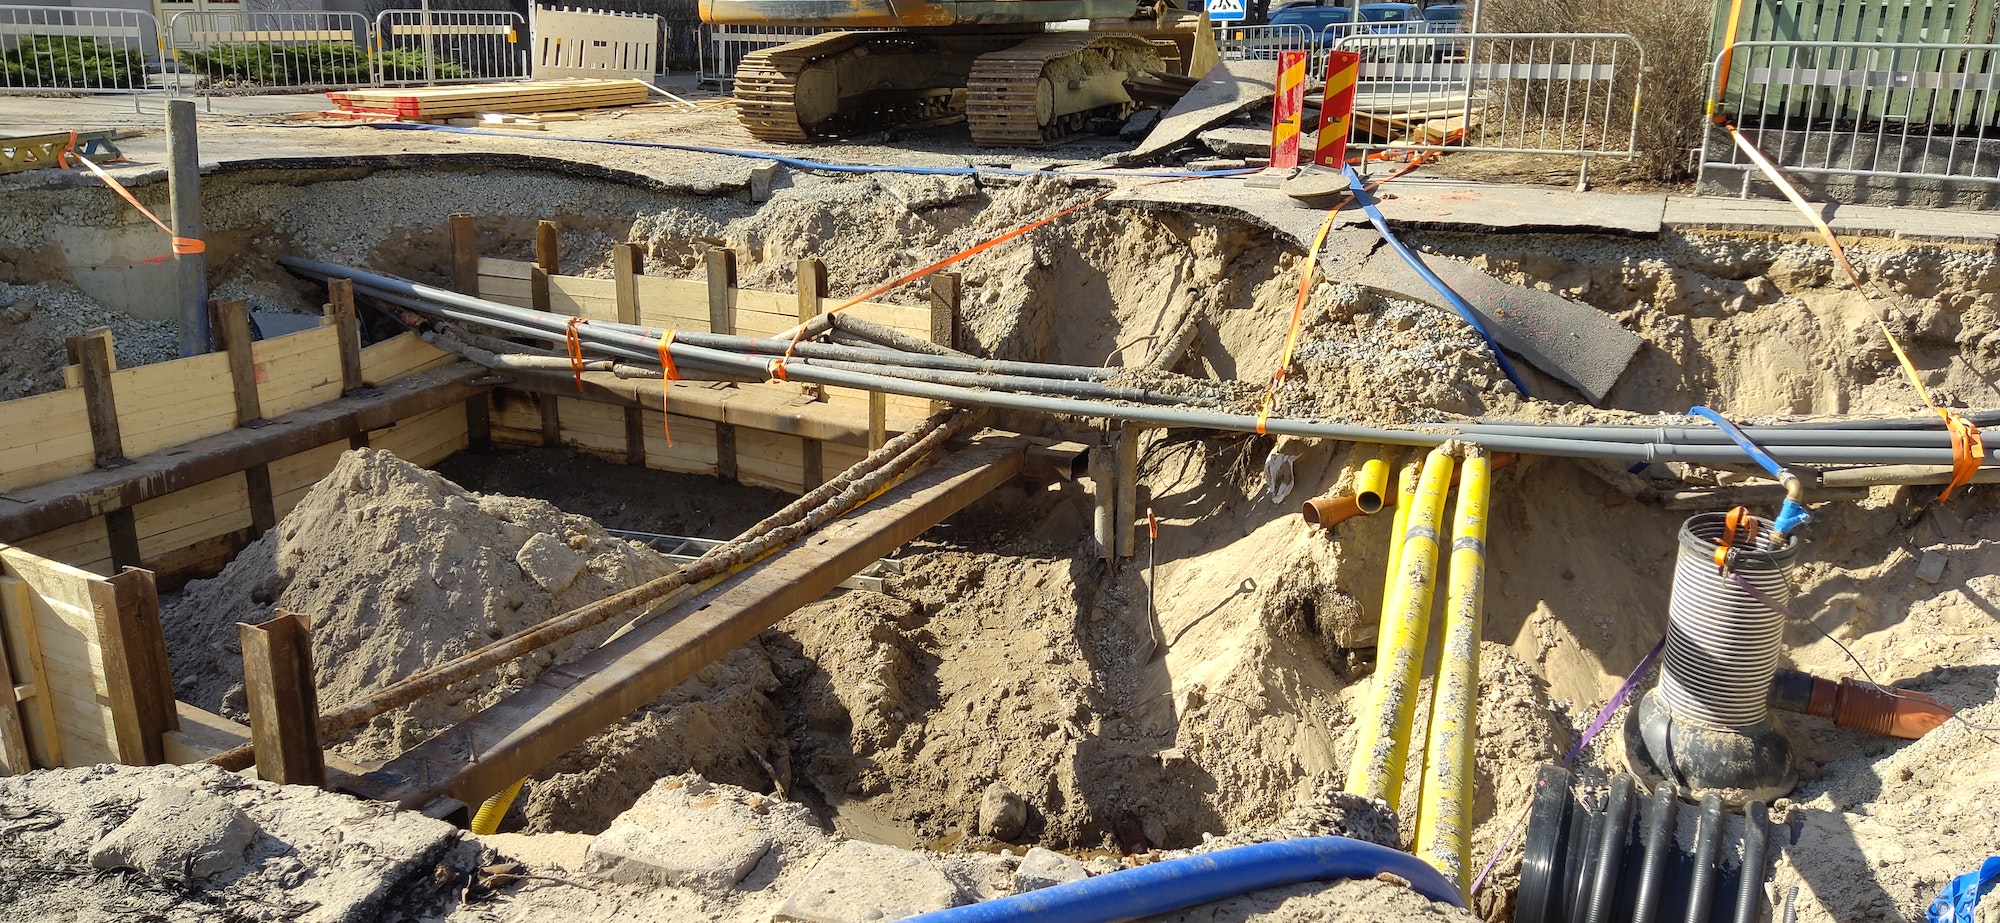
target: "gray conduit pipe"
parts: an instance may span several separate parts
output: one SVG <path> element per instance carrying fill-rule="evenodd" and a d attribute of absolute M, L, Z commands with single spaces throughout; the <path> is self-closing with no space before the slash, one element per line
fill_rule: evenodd
<path fill-rule="evenodd" d="M 1630 442 L 1576 437 L 1577 427 L 1552 425 L 1535 428 L 1538 435 L 1487 434 L 1468 424 L 1453 432 L 1427 432 L 1275 418 L 1265 421 L 1264 431 L 1271 434 L 1406 446 L 1434 446 L 1456 436 L 1473 439 L 1490 450 L 1567 457 L 1588 457 L 1650 462 L 1679 461 L 1701 464 L 1740 464 L 1752 459 L 1735 445 L 1689 445 L 1666 442 Z M 931 384 L 886 375 L 837 370 L 795 362 L 788 364 L 788 376 L 796 381 L 880 391 L 971 406 L 1119 420 L 1163 427 L 1187 427 L 1239 432 L 1257 432 L 1258 422 L 1254 416 L 1151 406 L 1138 406 Z M 359 286 L 420 301 L 413 309 L 492 325 L 556 343 L 564 342 L 565 317 L 500 304 L 356 269 L 281 256 L 282 264 L 314 276 L 350 278 Z M 1822 445 L 1776 445 L 1769 451 L 1784 464 L 1824 465 L 1950 464 L 1950 448 Z M 649 336 L 626 333 L 620 324 L 593 324 L 581 326 L 578 337 L 608 352 L 643 363 L 657 363 L 657 330 Z M 751 358 L 675 342 L 671 351 L 676 362 L 738 374 L 764 374 L 769 364 Z M 2000 448 L 1981 458 L 1982 464 L 2000 464 Z M 457 312 L 441 309 L 455 306 L 466 310 Z"/>

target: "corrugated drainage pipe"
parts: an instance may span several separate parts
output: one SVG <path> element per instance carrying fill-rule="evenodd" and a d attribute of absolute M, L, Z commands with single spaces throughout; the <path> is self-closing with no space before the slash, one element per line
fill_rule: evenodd
<path fill-rule="evenodd" d="M 1386 873 L 1402 878 L 1423 897 L 1464 908 L 1456 888 L 1433 868 L 1411 855 L 1372 843 L 1341 837 L 1317 837 L 1243 846 L 1159 862 L 1039 890 L 908 918 L 907 923 L 1111 923 L 1179 910 L 1256 891 L 1304 882 L 1348 878 L 1371 878 Z"/>

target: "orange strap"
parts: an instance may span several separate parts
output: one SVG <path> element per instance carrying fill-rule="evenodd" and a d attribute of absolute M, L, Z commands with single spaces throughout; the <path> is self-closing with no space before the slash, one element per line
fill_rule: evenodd
<path fill-rule="evenodd" d="M 1279 363 L 1263 396 L 1257 416 L 1256 431 L 1259 435 L 1265 434 L 1268 417 L 1274 406 L 1277 392 L 1285 378 L 1295 349 L 1302 324 L 1303 315 L 1309 301 L 1319 253 L 1338 214 L 1352 202 L 1354 196 L 1348 191 L 1328 212 L 1311 241 L 1297 291 L 1294 308 Z M 1370 191 L 1392 180 L 1407 174 L 1425 162 L 1425 158 L 1420 158 L 1366 187 Z"/>
<path fill-rule="evenodd" d="M 583 388 L 582 376 L 584 368 L 584 359 L 578 330 L 579 326 L 588 322 L 587 318 L 578 316 L 569 318 L 566 330 L 566 342 L 577 389 L 581 392 Z"/>
<path fill-rule="evenodd" d="M 1929 408 L 1940 416 L 1951 435 L 1953 452 L 1952 477 L 1940 496 L 1940 501 L 1948 500 L 1956 489 L 1968 483 L 1980 467 L 1985 455 L 1983 441 L 1976 426 L 1957 413 L 1936 403 L 1910 358 L 1887 324 L 1884 312 L 1863 286 L 1860 275 L 1845 253 L 1844 248 L 1828 224 L 1784 175 L 1753 142 L 1739 132 L 1735 124 L 1724 115 L 1717 118 L 1738 147 L 1818 231 L 1831 250 L 1836 261 L 1856 290 L 1868 300 L 1877 323 L 1907 377 Z"/>
<path fill-rule="evenodd" d="M 1746 546 L 1754 547 L 1756 539 L 1761 527 L 1758 519 L 1750 514 L 1746 507 L 1738 506 L 1731 509 L 1725 516 L 1725 531 L 1713 554 L 1713 560 L 1719 571 L 1727 568 L 1732 551 L 1738 540 L 1740 531 L 1744 532 L 1741 539 Z"/>
<path fill-rule="evenodd" d="M 668 407 L 669 394 L 671 382 L 681 380 L 670 353 L 670 345 L 676 333 L 673 329 L 667 329 L 662 332 L 658 347 L 658 355 L 663 373 L 662 391 L 663 437 L 667 446 L 671 448 L 673 444 L 670 429 L 670 415 Z"/>
<path fill-rule="evenodd" d="M 1743 0 L 1732 0 L 1724 37 L 1724 46 L 1717 63 L 1716 78 L 1716 85 L 1711 98 L 1708 102 L 1708 113 L 1711 118 L 1721 121 L 1727 117 L 1720 114 L 1720 109 L 1727 87 L 1733 63 L 1733 53 L 1739 28 Z"/>
<path fill-rule="evenodd" d="M 132 193 L 115 179 L 83 155 L 72 150 L 67 152 L 67 156 L 74 157 L 123 198 L 170 237 L 173 253 L 180 255 L 190 255 L 204 253 L 205 243 L 199 239 L 176 236 L 174 230 L 138 201 Z M 74 135 L 72 131 L 72 147 L 74 143 Z"/>
<path fill-rule="evenodd" d="M 924 278 L 936 272 L 1059 219 L 1071 213 L 1101 201 L 1117 190 L 1101 194 L 1031 222 L 853 297 L 826 313 L 835 313 L 861 303 L 910 282 Z M 773 377 L 783 381 L 783 361 L 790 358 L 797 344 L 803 339 L 804 329 L 802 324 L 795 332 L 783 358 L 772 363 Z"/>

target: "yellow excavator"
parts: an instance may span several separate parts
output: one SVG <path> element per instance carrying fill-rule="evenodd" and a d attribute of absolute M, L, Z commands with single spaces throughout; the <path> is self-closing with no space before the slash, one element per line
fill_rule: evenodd
<path fill-rule="evenodd" d="M 1155 0 L 699 0 L 700 17 L 708 24 L 817 27 L 859 31 L 833 31 L 745 54 L 735 73 L 733 94 L 743 126 L 760 141 L 800 142 L 964 116 L 976 144 L 1001 147 L 1040 147 L 1085 128 L 1092 116 L 1126 117 L 1135 106 L 1123 83 L 1148 71 L 1201 76 L 1218 58 L 1205 13 L 1190 13 Z"/>

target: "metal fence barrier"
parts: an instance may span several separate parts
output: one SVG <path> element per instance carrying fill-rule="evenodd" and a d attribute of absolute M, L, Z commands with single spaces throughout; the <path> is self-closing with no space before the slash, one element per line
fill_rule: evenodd
<path fill-rule="evenodd" d="M 137 93 L 152 87 L 148 72 L 158 67 L 159 27 L 153 14 L 134 10 L 76 7 L 0 6 L 0 92 Z"/>
<path fill-rule="evenodd" d="M 1360 54 L 1354 132 L 1349 147 L 1354 150 L 1461 150 L 1572 155 L 1588 157 L 1634 156 L 1644 55 L 1634 36 L 1616 33 L 1497 33 L 1413 32 L 1401 34 L 1353 34 L 1340 39 L 1335 47 Z"/>
<path fill-rule="evenodd" d="M 384 10 L 375 18 L 375 69 L 382 83 L 490 82 L 528 79 L 528 25 L 520 14 L 501 11 L 452 11 Z"/>
<path fill-rule="evenodd" d="M 876 31 L 861 29 L 840 30 L 831 28 L 734 25 L 709 25 L 702 30 L 697 79 L 699 84 L 726 88 L 732 84 L 735 70 L 743 56 L 759 49 L 791 43 L 805 37 L 836 31 Z"/>
<path fill-rule="evenodd" d="M 377 82 L 369 21 L 359 13 L 323 11 L 223 12 L 178 12 L 168 21 L 167 47 L 183 78 L 194 76 L 203 95 L 366 86 Z"/>
<path fill-rule="evenodd" d="M 2000 181 L 2000 44 L 1950 44 L 1758 41 L 1737 43 L 1731 52 L 1726 94 L 1716 104 L 1780 167 L 1791 173 L 1970 181 L 1990 185 Z M 1710 126 L 1701 149 L 1700 182 L 1704 187 L 1735 172 L 1746 190 L 1757 170 L 1723 133 Z M 1711 67 L 1724 67 L 1720 54 Z"/>
<path fill-rule="evenodd" d="M 1238 26 L 1222 25 L 1215 28 L 1217 47 L 1221 60 L 1276 60 L 1282 51 L 1313 51 L 1315 34 L 1305 26 L 1293 24 L 1276 25 Z"/>

